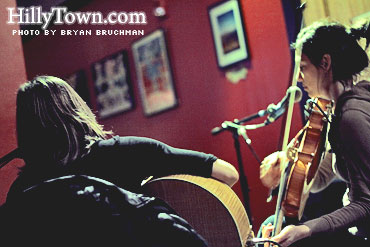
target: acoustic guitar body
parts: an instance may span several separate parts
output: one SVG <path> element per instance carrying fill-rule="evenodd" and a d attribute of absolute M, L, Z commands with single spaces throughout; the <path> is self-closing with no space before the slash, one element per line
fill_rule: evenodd
<path fill-rule="evenodd" d="M 174 175 L 151 180 L 144 185 L 144 189 L 149 195 L 157 197 L 165 201 L 199 233 L 206 239 L 210 247 L 234 247 L 245 246 L 246 239 L 253 238 L 253 233 L 245 209 L 237 196 L 230 187 L 214 179 L 188 175 Z"/>

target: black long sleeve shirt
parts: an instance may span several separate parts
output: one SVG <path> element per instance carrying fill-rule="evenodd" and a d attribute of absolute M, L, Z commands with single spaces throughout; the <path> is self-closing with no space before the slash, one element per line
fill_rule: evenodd
<path fill-rule="evenodd" d="M 141 193 L 141 182 L 146 178 L 150 176 L 159 177 L 174 174 L 189 174 L 210 177 L 212 172 L 213 162 L 218 159 L 214 155 L 196 151 L 177 148 L 172 147 L 159 141 L 150 138 L 129 136 L 125 137 L 116 136 L 110 139 L 98 141 L 91 148 L 90 152 L 82 158 L 58 171 L 42 174 L 35 172 L 26 171 L 20 174 L 11 187 L 8 193 L 8 198 L 35 184 L 42 182 L 44 180 L 60 176 L 75 174 L 80 174 L 87 175 L 103 179 L 108 181 L 132 192 Z"/>

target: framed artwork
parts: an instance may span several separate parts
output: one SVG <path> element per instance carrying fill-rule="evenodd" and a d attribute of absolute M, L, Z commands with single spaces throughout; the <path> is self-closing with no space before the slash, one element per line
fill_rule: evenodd
<path fill-rule="evenodd" d="M 128 59 L 127 50 L 123 50 L 112 55 L 106 57 L 92 64 L 91 68 L 92 72 L 96 98 L 98 114 L 100 118 L 105 118 L 115 114 L 124 112 L 134 108 L 134 99 L 130 80 Z"/>
<path fill-rule="evenodd" d="M 173 81 L 172 73 L 166 45 L 164 30 L 162 29 L 158 29 L 138 40 L 132 44 L 132 48 L 136 71 L 139 89 L 143 105 L 144 115 L 149 116 L 176 107 L 178 103 Z"/>
<path fill-rule="evenodd" d="M 65 77 L 64 78 L 65 81 L 69 83 L 72 87 L 79 95 L 88 105 L 90 107 L 91 107 L 90 94 L 88 85 L 87 78 L 86 74 L 84 70 L 80 70 L 78 71 L 73 73 Z"/>
<path fill-rule="evenodd" d="M 217 58 L 218 65 L 220 68 L 224 68 L 247 59 L 249 56 L 245 33 L 238 0 L 230 0 L 226 1 L 223 1 L 214 5 L 209 7 L 208 11 L 214 42 Z"/>

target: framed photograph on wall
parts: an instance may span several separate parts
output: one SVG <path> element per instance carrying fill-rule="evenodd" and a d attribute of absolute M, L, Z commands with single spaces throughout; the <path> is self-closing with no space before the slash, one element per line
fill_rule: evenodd
<path fill-rule="evenodd" d="M 123 50 L 112 55 L 106 57 L 97 62 L 93 63 L 91 67 L 95 91 L 98 114 L 100 118 L 105 118 L 115 114 L 124 112 L 134 108 L 134 99 L 130 80 L 128 59 L 127 50 Z"/>
<path fill-rule="evenodd" d="M 178 103 L 175 90 L 166 43 L 164 29 L 158 29 L 136 41 L 132 44 L 132 48 L 136 71 L 139 89 L 143 105 L 144 115 L 149 116 L 159 113 L 172 108 L 176 107 Z"/>
<path fill-rule="evenodd" d="M 81 69 L 69 75 L 64 77 L 63 79 L 71 85 L 72 87 L 79 95 L 88 105 L 90 107 L 91 107 L 90 94 L 87 78 L 85 71 Z"/>
<path fill-rule="evenodd" d="M 229 0 L 227 1 L 223 1 L 209 7 L 208 11 L 214 42 L 217 58 L 218 66 L 221 68 L 225 68 L 234 64 L 248 59 L 249 55 L 248 50 L 240 8 L 239 1 L 237 0 Z"/>

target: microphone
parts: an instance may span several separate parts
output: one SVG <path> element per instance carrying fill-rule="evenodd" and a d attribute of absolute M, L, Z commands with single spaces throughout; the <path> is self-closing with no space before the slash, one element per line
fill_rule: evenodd
<path fill-rule="evenodd" d="M 286 94 L 282 100 L 276 105 L 274 104 L 270 104 L 267 108 L 268 116 L 265 122 L 266 125 L 271 123 L 273 122 L 283 115 L 283 114 L 286 110 L 291 94 L 294 94 L 294 103 L 299 102 L 302 98 L 302 92 L 300 88 L 296 86 L 292 86 L 287 89 L 287 90 Z"/>
<path fill-rule="evenodd" d="M 300 88 L 296 86 L 292 86 L 288 88 L 285 97 L 276 105 L 271 103 L 265 110 L 261 110 L 254 114 L 246 117 L 240 120 L 236 119 L 232 122 L 227 121 L 222 124 L 221 127 L 216 127 L 211 130 L 211 134 L 214 135 L 218 134 L 225 130 L 229 128 L 230 124 L 234 124 L 239 125 L 245 122 L 252 120 L 256 118 L 262 117 L 268 114 L 267 118 L 264 123 L 255 125 L 246 126 L 245 129 L 256 129 L 267 125 L 273 122 L 281 116 L 285 111 L 289 101 L 290 96 L 293 92 L 295 95 L 295 102 L 299 102 L 302 97 L 302 92 Z"/>
<path fill-rule="evenodd" d="M 252 115 L 245 117 L 239 120 L 240 119 L 234 119 L 233 123 L 237 125 L 239 125 L 245 122 L 247 122 L 253 120 L 253 119 L 265 116 L 267 114 L 268 114 L 267 110 L 261 110 L 256 113 Z M 211 134 L 214 135 L 218 134 L 223 131 L 228 127 L 226 123 L 224 123 L 226 122 L 222 123 L 221 127 L 216 127 L 211 130 Z"/>

